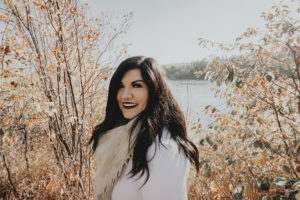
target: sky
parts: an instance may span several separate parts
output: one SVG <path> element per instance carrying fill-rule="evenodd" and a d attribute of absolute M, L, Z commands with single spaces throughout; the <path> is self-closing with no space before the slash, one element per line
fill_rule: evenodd
<path fill-rule="evenodd" d="M 127 52 L 128 56 L 143 55 L 153 57 L 161 64 L 167 64 L 197 61 L 217 53 L 208 49 L 204 49 L 198 45 L 200 37 L 216 42 L 227 43 L 232 43 L 236 37 L 243 33 L 248 27 L 261 28 L 264 26 L 264 21 L 260 16 L 262 12 L 270 10 L 271 6 L 275 4 L 278 0 L 150 0 L 81 0 L 87 2 L 91 8 L 91 14 L 96 17 L 102 12 L 117 17 L 130 12 L 133 13 L 130 26 L 126 34 L 118 38 L 117 44 L 128 44 Z"/>

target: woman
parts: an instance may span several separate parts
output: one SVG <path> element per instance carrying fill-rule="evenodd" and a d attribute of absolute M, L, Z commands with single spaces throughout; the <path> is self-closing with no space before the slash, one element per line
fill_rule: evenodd
<path fill-rule="evenodd" d="M 189 171 L 189 165 L 190 161 L 194 164 L 197 170 L 199 170 L 198 151 L 195 145 L 187 139 L 186 126 L 184 116 L 166 83 L 164 74 L 154 59 L 141 56 L 135 56 L 127 59 L 121 63 L 112 77 L 109 87 L 108 98 L 106 109 L 106 115 L 104 121 L 95 127 L 90 143 L 92 142 L 98 164 L 95 176 L 94 191 L 94 199 L 129 200 L 183 200 L 187 199 L 187 179 Z"/>

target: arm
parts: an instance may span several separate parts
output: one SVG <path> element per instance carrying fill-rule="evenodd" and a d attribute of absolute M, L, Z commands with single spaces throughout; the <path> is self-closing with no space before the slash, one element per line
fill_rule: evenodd
<path fill-rule="evenodd" d="M 163 145 L 160 144 L 154 144 L 150 147 L 147 156 L 149 160 L 153 157 L 151 161 L 148 163 L 150 176 L 147 182 L 141 189 L 142 199 L 145 200 L 187 200 L 187 180 L 189 172 L 189 162 L 185 155 L 183 150 L 178 148 L 178 144 L 174 140 L 170 138 L 170 134 L 165 128 L 164 130 L 162 140 Z M 155 146 L 156 145 L 156 152 L 154 158 Z M 144 179 L 142 179 L 141 184 L 143 184 Z"/>

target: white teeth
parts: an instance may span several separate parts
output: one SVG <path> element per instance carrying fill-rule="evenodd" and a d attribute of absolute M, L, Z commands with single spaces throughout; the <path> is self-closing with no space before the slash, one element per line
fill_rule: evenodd
<path fill-rule="evenodd" d="M 124 106 L 134 106 L 138 104 L 130 103 L 123 103 Z"/>

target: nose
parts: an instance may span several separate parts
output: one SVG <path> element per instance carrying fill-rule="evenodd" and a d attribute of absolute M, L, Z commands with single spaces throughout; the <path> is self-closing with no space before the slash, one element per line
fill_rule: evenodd
<path fill-rule="evenodd" d="M 123 92 L 121 96 L 124 100 L 125 99 L 132 98 L 132 94 L 130 89 L 129 88 L 125 88 L 124 87 Z"/>

